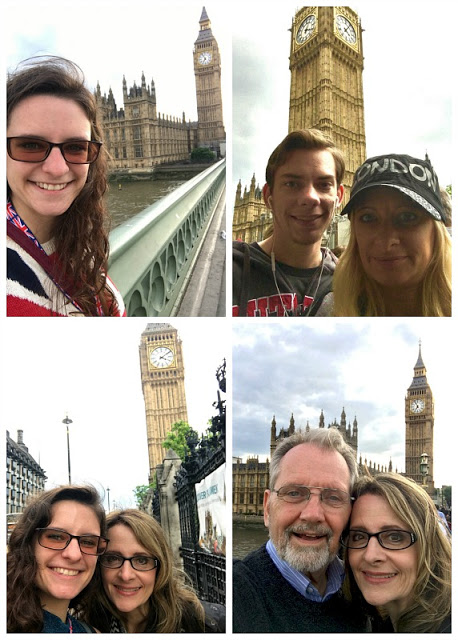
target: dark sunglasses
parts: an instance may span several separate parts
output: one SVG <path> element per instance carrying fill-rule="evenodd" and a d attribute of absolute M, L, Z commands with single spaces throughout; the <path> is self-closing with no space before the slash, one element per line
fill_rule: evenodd
<path fill-rule="evenodd" d="M 53 143 L 42 139 L 25 136 L 7 137 L 7 152 L 12 159 L 17 161 L 34 163 L 37 162 L 43 162 L 50 154 L 54 146 L 59 148 L 66 162 L 73 164 L 91 164 L 97 159 L 102 143 L 97 141 L 78 140 L 74 140 L 61 143 Z"/>

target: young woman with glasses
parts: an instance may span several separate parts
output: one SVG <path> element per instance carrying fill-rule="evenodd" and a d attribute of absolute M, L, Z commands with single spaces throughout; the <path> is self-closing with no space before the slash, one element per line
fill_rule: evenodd
<path fill-rule="evenodd" d="M 385 473 L 372 477 L 364 476 L 357 481 L 353 494 L 355 499 L 349 527 L 341 536 L 345 551 L 347 572 L 344 587 L 347 597 L 360 603 L 365 608 L 372 623 L 372 632 L 446 633 L 451 631 L 451 546 L 450 537 L 439 520 L 437 509 L 425 489 L 408 478 L 392 473 Z"/>
<path fill-rule="evenodd" d="M 95 587 L 93 578 L 98 556 L 104 553 L 108 541 L 105 535 L 105 513 L 97 491 L 91 486 L 65 486 L 41 493 L 27 506 L 11 534 L 8 547 L 7 562 L 7 632 L 12 633 L 84 633 L 95 631 L 93 627 L 81 622 L 68 612 L 86 607 Z"/>
<path fill-rule="evenodd" d="M 57 57 L 39 57 L 24 61 L 15 72 L 9 75 L 7 83 L 7 246 L 8 253 L 7 312 L 9 316 L 125 316 L 122 298 L 107 274 L 108 245 L 107 214 L 103 198 L 107 185 L 107 163 L 95 97 L 85 86 L 82 72 L 73 62 Z"/>
<path fill-rule="evenodd" d="M 97 571 L 101 574 L 102 586 L 96 598 L 91 600 L 85 619 L 103 633 L 125 632 L 130 633 L 163 633 L 221 631 L 215 619 L 209 617 L 193 590 L 186 582 L 184 574 L 174 566 L 172 553 L 161 528 L 154 518 L 138 510 L 129 509 L 108 514 L 107 523 L 109 541 L 107 551 L 100 557 Z M 221 614 L 222 606 L 212 605 L 213 612 Z"/>

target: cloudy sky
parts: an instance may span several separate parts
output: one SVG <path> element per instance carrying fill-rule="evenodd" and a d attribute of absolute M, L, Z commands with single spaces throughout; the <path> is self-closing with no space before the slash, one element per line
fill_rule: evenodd
<path fill-rule="evenodd" d="M 404 1 L 358 2 L 348 5 L 360 15 L 363 31 L 364 66 L 363 79 L 367 151 L 368 156 L 389 152 L 405 153 L 423 158 L 426 149 L 442 184 L 450 184 L 454 162 L 451 143 L 452 94 L 454 83 L 450 81 L 450 61 L 456 53 L 454 1 L 438 0 L 434 3 Z M 294 14 L 303 5 L 295 0 L 267 3 L 254 1 L 239 3 L 240 17 L 233 26 L 233 198 L 238 180 L 242 179 L 242 187 L 249 185 L 254 172 L 258 183 L 263 186 L 265 168 L 269 155 L 288 132 L 290 77 L 289 64 L 291 25 Z"/>
<path fill-rule="evenodd" d="M 211 21 L 213 34 L 217 40 L 223 61 L 222 80 L 229 82 L 229 73 L 224 74 L 230 63 L 230 35 L 226 28 L 226 4 L 215 0 L 110 0 L 45 0 L 38 2 L 31 0 L 6 0 L 7 27 L 4 31 L 8 70 L 13 70 L 20 61 L 30 56 L 50 54 L 66 57 L 77 63 L 84 72 L 89 87 L 94 89 L 99 81 L 102 95 L 112 89 L 119 110 L 122 106 L 122 79 L 125 74 L 128 89 L 136 82 L 139 87 L 143 71 L 148 85 L 154 79 L 156 90 L 158 113 L 181 118 L 183 110 L 187 119 L 196 120 L 197 114 L 193 59 L 193 47 L 199 31 L 199 21 L 204 5 Z"/>
<path fill-rule="evenodd" d="M 380 465 L 388 465 L 391 457 L 394 469 L 404 471 L 405 443 L 404 398 L 413 378 L 413 370 L 418 358 L 419 339 L 429 382 L 435 399 L 435 449 L 434 466 L 436 486 L 452 483 L 452 466 L 454 453 L 450 448 L 450 420 L 456 395 L 456 387 L 445 356 L 453 347 L 452 319 L 411 319 L 404 321 L 381 319 L 350 321 L 326 318 L 317 323 L 281 322 L 273 321 L 257 323 L 253 332 L 253 322 L 241 320 L 233 323 L 233 456 L 259 455 L 261 461 L 270 456 L 270 432 L 272 417 L 276 416 L 277 430 L 289 426 L 290 416 L 294 414 L 296 428 L 305 427 L 308 420 L 311 427 L 317 427 L 322 409 L 326 426 L 336 418 L 340 424 L 341 411 L 345 408 L 347 425 L 357 418 L 359 433 L 358 454 Z"/>
<path fill-rule="evenodd" d="M 24 442 L 33 456 L 47 473 L 47 488 L 68 482 L 66 426 L 61 423 L 67 413 L 74 423 L 70 425 L 70 442 L 72 483 L 89 481 L 102 491 L 109 486 L 111 508 L 114 500 L 120 506 L 135 506 L 132 490 L 138 485 L 148 483 L 148 462 L 145 413 L 140 373 L 138 346 L 147 321 L 133 318 L 118 322 L 88 319 L 74 323 L 23 318 L 4 321 L 2 359 L 4 380 L 2 388 L 9 389 L 2 400 L 2 423 L 16 442 L 18 428 L 23 430 Z M 185 385 L 189 423 L 199 432 L 205 431 L 208 419 L 216 413 L 213 403 L 217 398 L 216 370 L 228 353 L 226 319 L 191 318 L 170 320 L 182 339 L 185 369 Z"/>

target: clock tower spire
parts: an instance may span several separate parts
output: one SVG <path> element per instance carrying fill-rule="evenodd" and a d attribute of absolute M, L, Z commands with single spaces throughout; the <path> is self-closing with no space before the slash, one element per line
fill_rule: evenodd
<path fill-rule="evenodd" d="M 211 22 L 204 6 L 199 22 L 200 28 L 197 39 L 194 44 L 194 50 L 193 54 L 198 118 L 198 145 L 211 148 L 218 157 L 225 155 L 225 133 L 223 121 L 223 113 L 221 83 L 221 60 L 217 41 L 212 33 Z"/>
<path fill-rule="evenodd" d="M 426 479 L 426 486 L 428 493 L 432 494 L 434 490 L 434 470 L 433 447 L 434 417 L 434 401 L 432 391 L 427 381 L 426 370 L 421 351 L 421 341 L 419 341 L 419 351 L 417 361 L 414 367 L 414 377 L 407 391 L 405 399 L 405 419 L 406 425 L 405 438 L 405 474 L 421 485 Z M 421 457 L 425 452 L 428 457 L 428 473 L 425 479 L 421 474 L 420 469 Z"/>
<path fill-rule="evenodd" d="M 169 433 L 173 424 L 180 421 L 188 422 L 184 380 L 184 366 L 182 348 L 182 344 L 174 327 L 167 323 L 148 323 L 146 329 L 141 335 L 141 340 L 139 350 L 142 387 L 144 396 L 149 458 L 149 482 L 153 481 L 157 465 L 161 464 L 166 452 L 162 444 Z"/>

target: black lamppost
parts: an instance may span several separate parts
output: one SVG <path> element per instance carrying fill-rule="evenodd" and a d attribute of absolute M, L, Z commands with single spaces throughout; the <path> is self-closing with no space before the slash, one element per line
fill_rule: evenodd
<path fill-rule="evenodd" d="M 108 505 L 108 513 L 110 513 L 110 491 L 109 487 L 107 487 L 107 491 Z"/>
<path fill-rule="evenodd" d="M 68 418 L 68 415 L 66 415 L 65 419 L 61 422 L 66 425 L 67 435 L 67 440 L 68 462 L 68 483 L 71 484 L 71 470 L 70 455 L 70 451 L 69 430 L 69 424 L 72 424 L 72 420 Z"/>

